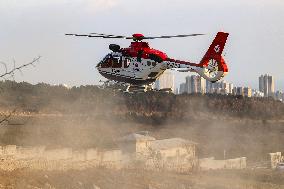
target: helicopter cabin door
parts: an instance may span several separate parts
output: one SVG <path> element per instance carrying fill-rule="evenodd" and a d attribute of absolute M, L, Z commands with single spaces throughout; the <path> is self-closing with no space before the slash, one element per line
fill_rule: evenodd
<path fill-rule="evenodd" d="M 131 62 L 131 60 L 130 59 L 125 57 L 123 63 L 124 63 L 123 67 L 126 68 L 128 68 Z"/>

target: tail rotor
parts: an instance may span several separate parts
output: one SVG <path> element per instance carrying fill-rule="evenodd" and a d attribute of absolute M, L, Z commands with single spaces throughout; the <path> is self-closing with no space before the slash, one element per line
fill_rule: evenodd
<path fill-rule="evenodd" d="M 215 82 L 219 80 L 225 76 L 228 72 L 228 68 L 224 59 L 222 56 L 222 53 L 226 43 L 229 34 L 227 33 L 222 32 L 218 32 L 214 40 L 210 46 L 208 50 L 202 59 L 199 64 L 200 69 L 196 70 L 201 76 L 208 80 L 212 82 Z"/>

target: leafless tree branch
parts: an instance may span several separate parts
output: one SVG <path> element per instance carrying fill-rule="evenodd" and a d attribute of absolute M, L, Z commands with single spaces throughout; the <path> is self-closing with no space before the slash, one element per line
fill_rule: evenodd
<path fill-rule="evenodd" d="M 14 78 L 14 75 L 16 71 L 18 71 L 22 72 L 21 70 L 26 67 L 31 66 L 35 66 L 36 63 L 38 63 L 41 57 L 40 55 L 39 57 L 35 58 L 30 62 L 17 67 L 15 65 L 15 61 L 13 61 L 14 65 L 14 68 L 9 71 L 8 71 L 6 63 L 2 62 L 0 62 L 0 64 L 4 65 L 5 69 L 5 72 L 4 73 L 0 75 L 0 78 L 4 78 L 8 76 L 9 76 L 13 78 Z"/>
<path fill-rule="evenodd" d="M 10 70 L 9 71 L 5 62 L 0 62 L 4 67 L 5 70 L 4 73 L 0 74 L 0 78 L 6 80 L 8 78 L 13 78 L 14 81 L 14 76 L 16 71 L 19 71 L 22 75 L 22 69 L 29 66 L 35 66 L 36 63 L 38 63 L 41 57 L 42 56 L 38 56 L 38 57 L 33 59 L 31 62 L 24 64 L 21 65 L 17 67 L 16 64 L 15 60 L 13 60 L 13 69 Z M 16 111 L 16 109 L 7 114 L 1 113 L 0 114 L 1 117 L 4 117 L 0 119 L 0 125 L 6 122 L 8 122 L 11 117 Z"/>
<path fill-rule="evenodd" d="M 0 120 L 0 125 L 4 123 L 4 122 L 8 122 L 10 117 L 16 112 L 16 109 L 15 109 L 6 115 L 2 113 L 0 115 L 5 117 Z"/>

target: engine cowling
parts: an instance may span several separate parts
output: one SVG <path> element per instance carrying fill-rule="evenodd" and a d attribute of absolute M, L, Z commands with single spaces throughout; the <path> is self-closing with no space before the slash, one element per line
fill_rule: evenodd
<path fill-rule="evenodd" d="M 119 52 L 121 48 L 120 47 L 119 45 L 115 44 L 110 44 L 109 47 L 110 50 L 114 52 Z"/>

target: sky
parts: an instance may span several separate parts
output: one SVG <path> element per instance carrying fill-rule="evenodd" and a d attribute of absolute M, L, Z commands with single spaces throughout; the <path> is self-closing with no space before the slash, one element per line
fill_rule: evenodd
<path fill-rule="evenodd" d="M 94 32 L 121 35 L 131 35 L 135 33 L 142 33 L 147 36 L 185 34 L 196 33 L 203 33 L 207 35 L 189 38 L 171 39 L 157 39 L 150 41 L 151 47 L 166 52 L 168 56 L 177 59 L 199 62 L 218 31 L 224 31 L 230 33 L 224 53 L 229 69 L 229 74 L 225 77 L 226 81 L 231 82 L 238 86 L 249 86 L 253 88 L 258 88 L 258 76 L 267 73 L 275 77 L 275 85 L 278 90 L 284 90 L 284 55 L 283 51 L 284 37 L 284 0 L 278 0 L 164 0 L 35 0 L 0 0 L 0 61 L 6 63 L 10 69 L 15 61 L 17 66 L 26 63 L 40 55 L 42 57 L 36 67 L 29 67 L 16 75 L 16 81 L 25 81 L 35 84 L 41 82 L 53 84 L 66 84 L 70 86 L 78 85 L 97 84 L 103 79 L 95 68 L 96 64 L 109 52 L 108 46 L 111 42 L 127 47 L 131 41 L 120 39 L 101 39 L 79 38 L 64 36 L 65 33 L 89 33 Z M 175 73 L 177 86 L 190 73 L 180 73 Z M 0 67 L 0 71 L 4 71 L 4 67 Z"/>

